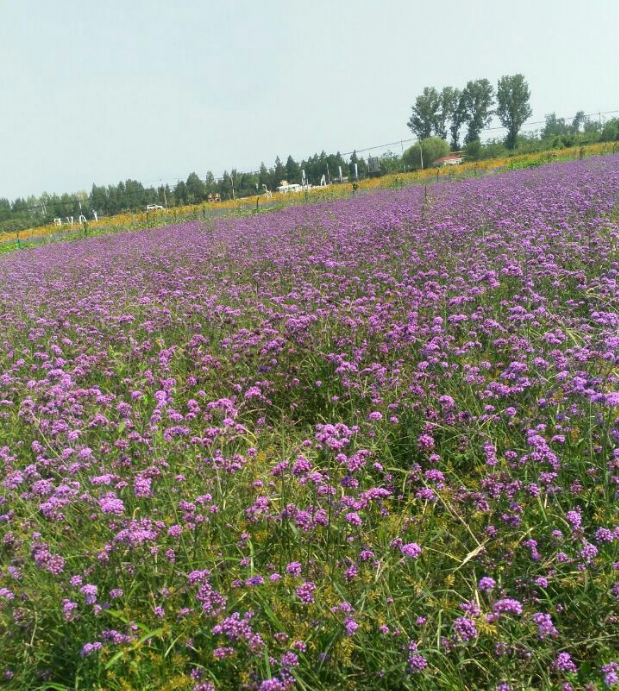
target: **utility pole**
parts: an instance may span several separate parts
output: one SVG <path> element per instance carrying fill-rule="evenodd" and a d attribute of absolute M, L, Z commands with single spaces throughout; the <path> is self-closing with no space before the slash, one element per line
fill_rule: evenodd
<path fill-rule="evenodd" d="M 421 168 L 422 171 L 424 169 L 423 156 L 423 152 L 420 138 L 418 138 L 418 141 L 420 149 Z"/>
<path fill-rule="evenodd" d="M 235 199 L 234 181 L 234 178 L 232 174 L 231 175 L 231 176 L 232 194 L 233 199 Z"/>

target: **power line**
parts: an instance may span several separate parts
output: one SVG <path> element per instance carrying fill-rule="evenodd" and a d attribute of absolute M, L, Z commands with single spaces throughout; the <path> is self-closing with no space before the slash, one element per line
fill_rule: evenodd
<path fill-rule="evenodd" d="M 607 111 L 603 112 L 599 111 L 594 113 L 583 114 L 583 117 L 589 117 L 619 113 L 619 110 L 615 110 L 611 111 Z M 533 125 L 546 124 L 546 120 L 541 121 L 529 122 L 524 124 L 528 127 Z M 497 126 L 495 127 L 487 128 L 483 131 L 497 130 L 500 129 L 508 129 L 503 126 Z M 571 118 L 575 118 L 578 113 L 577 113 L 567 118 L 557 118 L 560 119 L 567 120 Z"/>
<path fill-rule="evenodd" d="M 356 149 L 341 154 L 342 156 L 351 155 L 354 153 L 361 153 L 369 151 L 402 144 L 410 142 L 417 142 L 419 138 L 415 137 L 403 139 L 379 145 Z M 613 110 L 611 111 L 599 112 L 584 114 L 584 117 L 588 117 L 613 114 L 619 113 L 619 110 Z M 503 125 L 499 126 L 488 127 L 481 130 L 483 132 L 508 129 Z M 534 125 L 545 124 L 546 120 L 543 121 L 525 122 L 523 126 L 525 125 L 529 127 Z M 561 118 L 565 120 L 576 117 L 577 113 L 567 118 Z"/>
<path fill-rule="evenodd" d="M 158 194 L 160 189 L 168 186 L 173 188 L 177 184 L 185 179 L 181 177 L 171 177 L 166 180 L 159 178 L 149 180 L 144 183 L 133 181 L 144 186 L 142 194 L 138 191 L 131 193 L 117 194 L 119 199 L 127 203 L 141 204 L 145 201 L 143 194 L 153 191 Z M 81 199 L 75 196 L 70 200 L 61 200 L 45 202 L 32 206 L 28 205 L 28 210 L 32 212 L 38 209 L 46 209 L 50 207 L 61 208 L 65 211 L 81 201 L 90 209 L 90 198 Z M 363 153 L 398 145 L 402 146 L 411 142 L 418 142 L 417 136 L 412 138 L 401 139 L 377 145 L 356 149 L 341 153 L 340 156 L 350 156 L 354 153 Z M 585 118 L 618 114 L 619 110 L 612 110 L 608 111 L 601 111 L 583 114 Z M 218 175 L 213 175 L 213 182 L 218 183 L 225 179 L 225 174 L 232 175 L 227 171 Z M 545 124 L 546 120 L 525 122 L 523 126 L 529 128 L 533 126 Z M 484 128 L 481 132 L 487 132 L 508 129 L 501 125 Z M 237 172 L 239 176 L 260 175 L 261 170 Z M 107 194 L 108 188 L 118 189 L 112 185 L 97 186 Z M 576 117 L 577 113 L 567 118 L 558 118 L 566 120 Z M 156 187 L 151 184 L 159 183 Z M 150 183 L 150 187 L 145 186 Z"/>
<path fill-rule="evenodd" d="M 418 137 L 411 137 L 368 147 L 355 149 L 339 154 L 342 156 L 349 156 L 355 153 L 357 154 L 384 148 L 418 141 Z M 599 111 L 584 114 L 584 117 L 595 117 L 603 115 L 619 114 L 619 110 Z M 488 127 L 481 130 L 483 132 L 502 130 L 508 129 L 505 126 L 499 125 L 498 126 Z M 541 121 L 525 122 L 523 126 L 529 127 L 546 123 L 546 119 Z M 241 174 L 248 175 L 260 174 L 258 169 L 253 171 L 246 171 Z M 222 173 L 213 177 L 216 182 L 223 180 L 224 174 Z M 181 181 L 185 181 L 185 178 L 177 177 L 171 177 L 167 180 Z M 576 113 L 570 116 L 561 118 L 565 120 L 572 119 L 578 114 Z M 151 180 L 150 182 L 163 182 L 162 178 Z"/>

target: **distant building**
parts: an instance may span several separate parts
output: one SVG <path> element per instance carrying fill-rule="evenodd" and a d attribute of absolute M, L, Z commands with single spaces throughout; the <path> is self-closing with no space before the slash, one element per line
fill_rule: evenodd
<path fill-rule="evenodd" d="M 281 185 L 276 188 L 277 193 L 297 193 L 303 191 L 304 187 L 302 185 L 294 183 L 290 184 L 285 180 L 281 180 Z"/>
<path fill-rule="evenodd" d="M 453 153 L 443 157 L 442 157 L 433 162 L 432 165 L 436 167 L 440 167 L 452 165 L 458 165 L 464 162 L 464 156 L 460 153 Z"/>

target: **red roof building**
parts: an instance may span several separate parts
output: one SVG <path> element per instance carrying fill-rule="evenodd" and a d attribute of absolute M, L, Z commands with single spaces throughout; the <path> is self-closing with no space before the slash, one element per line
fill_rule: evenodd
<path fill-rule="evenodd" d="M 461 164 L 464 160 L 463 154 L 459 153 L 453 153 L 438 159 L 432 163 L 433 166 L 440 167 L 450 165 L 456 165 Z"/>

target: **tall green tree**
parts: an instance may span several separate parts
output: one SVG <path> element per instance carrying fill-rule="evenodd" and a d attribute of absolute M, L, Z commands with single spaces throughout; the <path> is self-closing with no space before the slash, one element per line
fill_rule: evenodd
<path fill-rule="evenodd" d="M 433 87 L 425 87 L 422 94 L 416 97 L 415 105 L 412 108 L 412 113 L 407 123 L 408 128 L 419 138 L 423 139 L 431 137 L 440 127 L 442 103 L 441 94 Z"/>
<path fill-rule="evenodd" d="M 286 169 L 281 160 L 277 155 L 275 162 L 274 168 L 273 168 L 271 180 L 272 184 L 271 189 L 275 189 L 281 185 L 282 180 L 286 180 Z"/>
<path fill-rule="evenodd" d="M 233 181 L 230 173 L 225 169 L 221 178 L 218 182 L 218 191 L 220 194 L 222 199 L 232 199 L 232 195 Z"/>
<path fill-rule="evenodd" d="M 435 135 L 447 140 L 448 129 L 448 125 L 457 106 L 458 101 L 460 97 L 460 90 L 452 87 L 444 87 L 440 93 L 440 109 L 436 117 L 434 132 Z"/>
<path fill-rule="evenodd" d="M 351 180 L 355 178 L 355 164 L 357 164 L 357 172 L 360 177 L 364 177 L 367 173 L 367 164 L 365 160 L 357 155 L 356 151 L 353 151 L 350 160 L 348 167 L 349 173 L 349 177 Z"/>
<path fill-rule="evenodd" d="M 497 95 L 498 106 L 496 112 L 503 126 L 507 128 L 505 143 L 508 149 L 515 149 L 518 134 L 524 123 L 532 114 L 532 110 L 530 106 L 530 91 L 527 82 L 522 74 L 502 76 L 498 82 Z"/>
<path fill-rule="evenodd" d="M 542 138 L 544 139 L 568 134 L 569 128 L 564 118 L 558 118 L 555 112 L 545 115 L 545 124 L 542 130 Z"/>
<path fill-rule="evenodd" d="M 102 186 L 100 187 L 93 183 L 90 195 L 90 207 L 101 215 L 106 214 L 110 212 L 107 192 L 106 188 Z"/>
<path fill-rule="evenodd" d="M 173 198 L 173 193 L 168 183 L 159 187 L 157 191 L 157 203 L 166 207 L 170 206 L 170 203 Z"/>
<path fill-rule="evenodd" d="M 582 130 L 586 121 L 586 117 L 584 111 L 580 110 L 575 115 L 572 121 L 571 130 L 573 134 L 579 134 Z"/>
<path fill-rule="evenodd" d="M 301 166 L 305 171 L 307 179 L 311 184 L 315 184 L 316 180 L 318 164 L 318 158 L 316 154 L 305 160 L 302 161 Z"/>
<path fill-rule="evenodd" d="M 12 212 L 10 203 L 8 199 L 4 198 L 0 198 L 0 221 L 8 220 L 11 216 Z"/>
<path fill-rule="evenodd" d="M 128 209 L 139 209 L 145 205 L 144 185 L 138 181 L 127 179 L 125 183 L 125 204 Z"/>
<path fill-rule="evenodd" d="M 395 153 L 389 150 L 380 156 L 380 168 L 382 173 L 385 174 L 396 173 L 401 171 L 402 159 Z"/>
<path fill-rule="evenodd" d="M 452 103 L 452 108 L 449 119 L 450 123 L 449 129 L 451 141 L 451 147 L 454 152 L 460 149 L 460 131 L 462 127 L 467 121 L 468 116 L 465 99 L 464 90 L 454 89 L 454 93 Z"/>
<path fill-rule="evenodd" d="M 467 82 L 467 84 L 463 92 L 463 105 L 465 109 L 468 126 L 465 143 L 468 143 L 479 139 L 481 131 L 489 125 L 493 114 L 492 107 L 494 103 L 494 88 L 486 78 Z"/>
<path fill-rule="evenodd" d="M 188 193 L 186 183 L 182 180 L 176 184 L 174 191 L 174 196 L 176 203 L 180 205 L 184 205 L 188 203 Z"/>
<path fill-rule="evenodd" d="M 601 122 L 597 119 L 593 119 L 589 117 L 585 117 L 583 125 L 583 130 L 585 134 L 598 134 L 602 131 L 602 127 Z"/>
<path fill-rule="evenodd" d="M 217 185 L 214 174 L 210 170 L 206 172 L 205 181 L 205 191 L 206 195 L 215 193 L 217 190 Z"/>
<path fill-rule="evenodd" d="M 327 182 L 329 182 L 330 170 L 329 171 L 328 157 L 325 151 L 323 149 L 317 159 L 316 168 L 316 174 L 319 181 L 322 175 L 325 175 L 327 179 Z"/>
<path fill-rule="evenodd" d="M 286 180 L 290 183 L 300 183 L 301 179 L 301 167 L 294 159 L 290 154 L 286 161 L 285 167 L 286 173 Z"/>
<path fill-rule="evenodd" d="M 601 141 L 619 141 L 619 118 L 613 118 L 604 124 L 601 134 Z"/>
<path fill-rule="evenodd" d="M 239 174 L 240 178 L 239 196 L 244 196 L 244 197 L 256 194 L 256 186 L 258 183 L 259 178 L 259 174 L 254 172 L 255 173 L 245 173 Z"/>
<path fill-rule="evenodd" d="M 270 190 L 271 184 L 271 176 L 269 171 L 264 162 L 261 162 L 259 172 L 259 181 L 258 179 L 259 187 L 259 191 L 261 194 L 263 190 L 262 185 L 266 185 Z"/>
<path fill-rule="evenodd" d="M 346 163 L 341 155 L 339 151 L 335 154 L 331 154 L 326 157 L 326 162 L 328 166 L 329 174 L 332 180 L 339 179 L 339 169 L 341 166 L 343 175 L 346 175 Z"/>
<path fill-rule="evenodd" d="M 206 196 L 206 185 L 194 171 L 188 177 L 186 183 L 187 194 L 189 202 L 195 204 L 202 202 Z"/>

